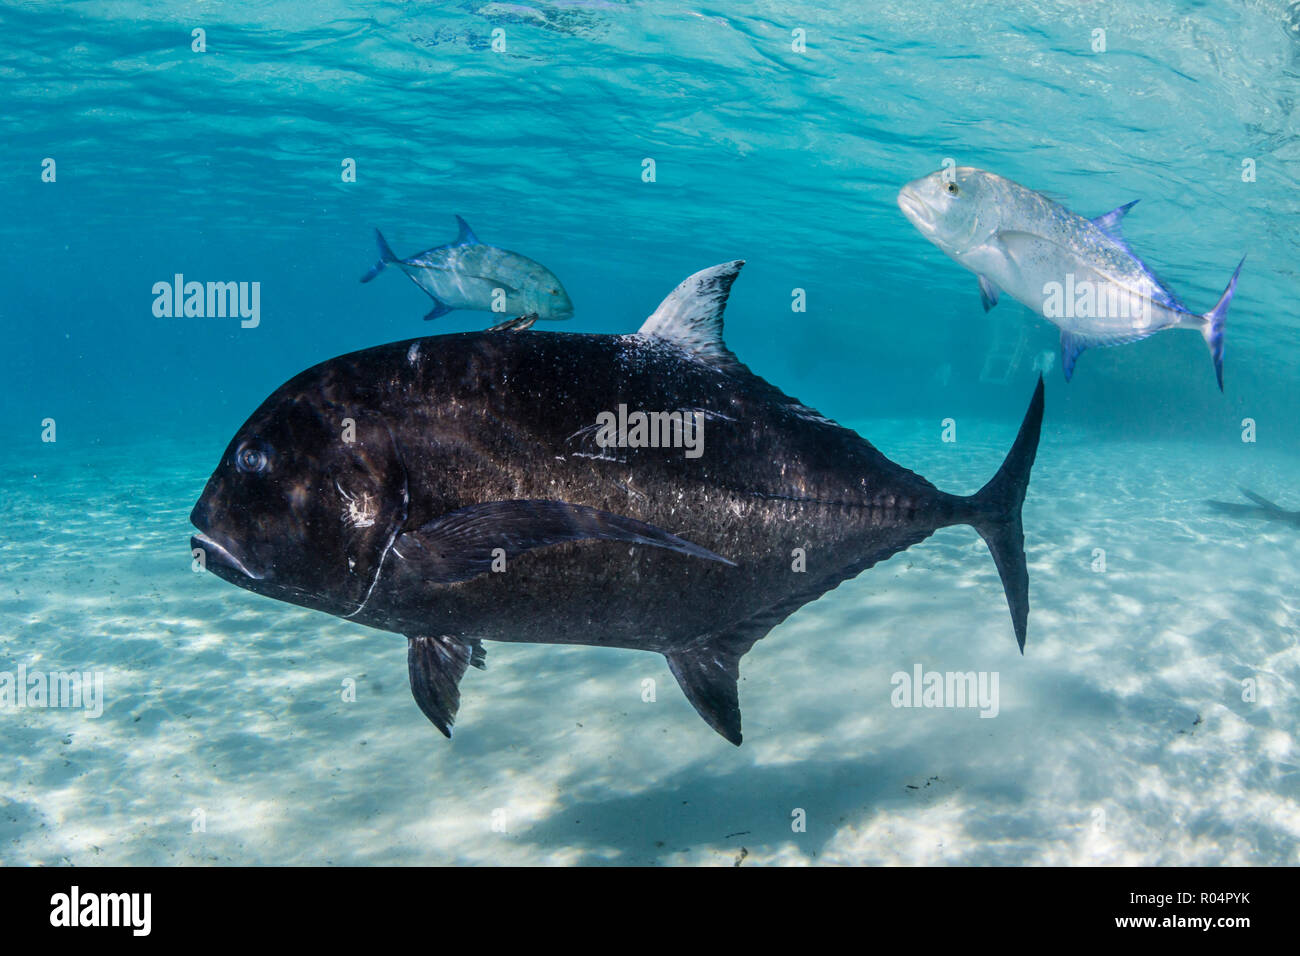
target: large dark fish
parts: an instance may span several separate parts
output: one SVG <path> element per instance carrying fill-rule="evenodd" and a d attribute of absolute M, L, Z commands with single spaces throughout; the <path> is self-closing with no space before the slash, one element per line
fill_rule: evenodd
<path fill-rule="evenodd" d="M 458 683 L 469 665 L 483 666 L 482 640 L 617 647 L 662 652 L 694 708 L 726 740 L 742 742 L 737 689 L 739 659 L 777 623 L 838 584 L 949 525 L 971 524 L 987 541 L 1002 578 L 1018 642 L 1023 652 L 1029 603 L 1020 514 L 1044 413 L 1041 377 L 1018 437 L 996 476 L 973 497 L 950 496 L 749 371 L 722 343 L 722 312 L 741 262 L 731 262 L 692 275 L 633 335 L 485 332 L 428 337 L 368 349 L 318 364 L 276 390 L 235 435 L 193 511 L 193 547 L 219 577 L 255 592 L 407 636 L 411 690 L 424 713 L 448 737 L 459 703 Z M 681 412 L 680 425 L 665 417 L 653 448 L 633 424 L 637 412 Z M 621 448 L 604 428 L 616 415 L 628 425 Z M 701 444 L 690 445 L 690 423 L 702 421 Z"/>

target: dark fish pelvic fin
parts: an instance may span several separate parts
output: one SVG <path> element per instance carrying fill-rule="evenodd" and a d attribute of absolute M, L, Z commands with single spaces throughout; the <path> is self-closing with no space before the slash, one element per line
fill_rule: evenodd
<path fill-rule="evenodd" d="M 1024 551 L 1022 508 L 1038 446 L 1044 409 L 1044 383 L 1041 375 L 1014 444 L 994 477 L 975 495 L 959 500 L 965 504 L 964 513 L 954 523 L 968 524 L 975 528 L 989 547 L 1003 585 L 1020 651 L 1024 652 L 1029 608 L 1028 573 Z"/>
<path fill-rule="evenodd" d="M 458 684 L 469 666 L 485 668 L 485 654 L 480 641 L 462 642 L 450 637 L 408 636 L 408 667 L 411 691 L 420 709 L 445 737 L 450 737 L 460 700 Z"/>

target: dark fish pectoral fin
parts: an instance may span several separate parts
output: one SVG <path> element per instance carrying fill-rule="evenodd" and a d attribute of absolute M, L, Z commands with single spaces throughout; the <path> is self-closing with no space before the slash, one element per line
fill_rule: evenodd
<path fill-rule="evenodd" d="M 439 583 L 451 583 L 470 579 L 491 569 L 496 548 L 511 557 L 533 549 L 561 543 L 588 540 L 614 540 L 662 548 L 686 555 L 735 566 L 731 561 L 707 549 L 643 522 L 580 505 L 550 500 L 489 501 L 440 516 L 415 531 L 400 535 L 395 546 L 402 559 L 420 563 L 423 580 Z"/>
<path fill-rule="evenodd" d="M 421 710 L 444 735 L 449 738 L 460 701 L 458 685 L 469 666 L 483 667 L 485 657 L 480 641 L 466 643 L 447 637 L 413 637 L 408 637 L 408 669 L 412 693 Z"/>

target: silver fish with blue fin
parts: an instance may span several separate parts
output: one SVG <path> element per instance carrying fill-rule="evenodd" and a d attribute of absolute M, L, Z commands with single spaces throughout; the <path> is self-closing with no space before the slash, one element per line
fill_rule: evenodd
<path fill-rule="evenodd" d="M 455 310 L 487 311 L 515 318 L 512 327 L 524 327 L 536 320 L 567 320 L 573 316 L 574 306 L 564 286 L 553 272 L 542 264 L 512 251 L 482 243 L 464 219 L 457 214 L 458 236 L 453 242 L 425 250 L 408 258 L 397 257 L 380 231 L 374 230 L 381 259 L 360 279 L 363 283 L 371 281 L 389 265 L 395 265 L 433 300 L 433 309 L 423 317 L 429 321 Z"/>
<path fill-rule="evenodd" d="M 1120 226 L 1136 199 L 1090 221 L 1047 196 L 993 173 L 972 167 L 949 167 L 906 184 L 896 198 L 902 213 L 926 238 L 957 263 L 976 274 L 985 312 L 997 304 L 1001 290 L 1059 327 L 1065 380 L 1070 381 L 1078 357 L 1087 348 L 1129 344 L 1169 328 L 1193 329 L 1202 335 L 1210 352 L 1219 388 L 1223 389 L 1224 320 L 1236 288 L 1244 256 L 1214 308 L 1204 314 L 1191 311 L 1127 245 Z"/>

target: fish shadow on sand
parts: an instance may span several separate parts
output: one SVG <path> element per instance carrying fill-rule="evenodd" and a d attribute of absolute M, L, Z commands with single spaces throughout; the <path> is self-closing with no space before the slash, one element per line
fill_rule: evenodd
<path fill-rule="evenodd" d="M 876 751 L 866 759 L 805 761 L 798 764 L 746 768 L 714 775 L 699 767 L 688 768 L 642 792 L 609 796 L 596 791 L 569 799 L 547 819 L 529 828 L 526 839 L 532 844 L 579 850 L 581 864 L 650 864 L 709 847 L 720 853 L 719 862 L 745 848 L 750 852 L 777 852 L 789 844 L 816 860 L 847 824 L 874 818 L 879 812 L 900 811 L 953 794 L 954 784 L 941 777 L 940 761 L 930 760 L 910 746 Z M 1025 797 L 1011 781 L 999 784 L 1012 790 L 996 797 L 1003 805 L 1015 805 Z M 807 808 L 806 833 L 792 831 L 792 814 L 799 808 Z"/>
<path fill-rule="evenodd" d="M 1281 522 L 1300 529 L 1300 511 L 1289 511 L 1253 492 L 1243 487 L 1238 490 L 1254 504 L 1231 503 L 1214 500 L 1207 500 L 1206 504 L 1212 509 L 1222 514 L 1240 517 L 1257 518 Z"/>

